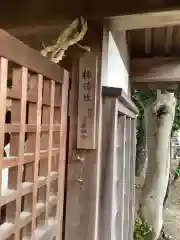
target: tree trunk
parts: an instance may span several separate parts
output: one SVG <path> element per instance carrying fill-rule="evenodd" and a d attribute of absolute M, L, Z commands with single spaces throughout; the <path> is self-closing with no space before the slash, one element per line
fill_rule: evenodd
<path fill-rule="evenodd" d="M 168 184 L 170 165 L 169 145 L 172 125 L 174 120 L 176 100 L 173 93 L 166 92 L 162 94 L 159 90 L 157 93 L 157 98 L 156 102 L 146 108 L 145 107 L 146 121 L 147 143 L 147 150 L 148 160 L 147 173 L 145 178 L 145 182 L 142 191 L 142 196 L 140 202 L 140 216 L 143 220 L 147 221 L 152 228 L 152 232 L 149 238 L 151 240 L 157 240 L 160 234 L 163 222 L 163 204 Z"/>
<path fill-rule="evenodd" d="M 167 187 L 165 197 L 163 202 L 163 206 L 165 209 L 166 205 L 169 195 L 171 187 L 171 177 L 169 173 L 168 187 L 167 185 Z"/>

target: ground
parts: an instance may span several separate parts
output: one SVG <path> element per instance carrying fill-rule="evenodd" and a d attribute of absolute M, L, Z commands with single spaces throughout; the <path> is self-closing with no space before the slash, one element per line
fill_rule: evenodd
<path fill-rule="evenodd" d="M 164 216 L 164 223 L 166 231 L 168 235 L 171 235 L 173 240 L 180 240 L 180 178 L 174 185 L 171 190 L 171 194 L 169 199 L 167 205 Z M 136 178 L 136 209 L 138 206 L 138 202 L 140 195 L 141 187 L 143 183 L 143 178 Z M 173 160 L 172 163 L 172 173 L 174 173 L 174 171 L 177 165 L 178 161 L 179 160 Z"/>
<path fill-rule="evenodd" d="M 164 217 L 165 225 L 167 232 L 172 236 L 174 240 L 180 240 L 180 179 L 178 179 L 176 183 L 172 187 L 169 202 L 167 205 L 167 209 L 166 209 Z M 172 163 L 172 173 L 174 173 L 176 167 L 179 160 L 173 160 Z"/>

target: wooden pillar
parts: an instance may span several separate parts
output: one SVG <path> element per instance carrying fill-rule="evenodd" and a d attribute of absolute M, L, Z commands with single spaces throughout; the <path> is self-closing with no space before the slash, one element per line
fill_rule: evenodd
<path fill-rule="evenodd" d="M 78 72 L 79 68 L 79 60 L 74 58 L 72 66 L 72 71 L 70 92 L 69 107 L 69 135 L 68 158 L 67 188 L 66 202 L 65 223 L 65 240 L 96 240 L 98 233 L 98 214 L 99 208 L 98 204 L 99 192 L 100 159 L 101 137 L 101 92 L 100 69 L 100 62 L 98 58 L 97 72 L 96 97 L 97 101 L 96 108 L 96 119 L 95 138 L 96 136 L 95 146 L 93 150 L 85 149 L 77 149 L 77 140 L 78 100 L 78 92 L 79 88 L 78 84 L 79 78 Z M 89 54 L 97 54 L 92 52 Z"/>
<path fill-rule="evenodd" d="M 130 225 L 129 234 L 129 239 L 133 239 L 134 224 L 135 218 L 135 170 L 136 152 L 136 119 L 131 119 L 131 139 L 130 143 L 131 147 L 130 161 L 130 195 L 129 212 L 129 227 Z"/>

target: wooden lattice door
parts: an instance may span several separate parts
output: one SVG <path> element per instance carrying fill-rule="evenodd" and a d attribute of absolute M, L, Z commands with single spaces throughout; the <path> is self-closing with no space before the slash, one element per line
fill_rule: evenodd
<path fill-rule="evenodd" d="M 1 128 L 0 135 L 0 184 L 1 188 L 0 203 L 1 210 L 0 237 L 1 240 L 6 239 L 17 240 L 24 239 L 42 239 L 46 240 L 55 239 L 59 240 L 62 239 L 62 231 L 64 192 L 64 181 L 66 150 L 67 120 L 68 82 L 69 77 L 67 72 L 15 38 L 0 29 L 0 124 Z"/>

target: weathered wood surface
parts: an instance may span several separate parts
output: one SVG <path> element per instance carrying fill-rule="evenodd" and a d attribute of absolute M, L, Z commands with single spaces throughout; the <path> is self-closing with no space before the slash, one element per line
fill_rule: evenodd
<path fill-rule="evenodd" d="M 163 11 L 153 12 L 143 13 L 139 13 L 128 15 L 114 17 L 110 18 L 110 25 L 119 30 L 125 30 L 140 29 L 158 27 L 162 27 L 175 25 L 179 25 L 180 23 L 180 10 L 172 10 L 168 11 Z"/>
<path fill-rule="evenodd" d="M 180 81 L 179 70 L 180 72 L 180 58 L 164 57 L 154 57 L 152 58 L 145 58 L 133 59 L 131 63 L 131 70 L 130 74 L 131 82 L 134 83 L 144 83 L 167 82 L 171 82 L 171 83 Z"/>
<path fill-rule="evenodd" d="M 41 56 L 39 52 L 38 52 L 26 45 L 22 42 L 10 35 L 6 32 L 0 29 L 0 56 L 5 57 L 10 60 L 18 64 L 26 67 L 33 72 L 42 74 L 45 77 L 61 83 L 63 82 L 63 69 L 57 65 L 50 62 L 48 58 Z"/>
<path fill-rule="evenodd" d="M 134 123 L 136 116 L 124 105 L 123 107 L 123 102 L 115 96 L 107 96 L 107 90 L 103 100 L 103 121 L 102 144 L 102 161 L 101 165 L 102 169 L 101 181 L 100 224 L 100 239 L 110 240 L 115 238 L 125 240 L 132 239 L 133 232 L 134 218 L 133 212 L 135 203 L 134 200 L 134 195 L 135 163 L 135 155 L 134 148 L 135 140 Z M 112 89 L 108 92 L 112 93 Z M 125 107 L 127 111 L 124 111 Z"/>
<path fill-rule="evenodd" d="M 165 0 L 153 1 L 145 0 L 143 1 L 139 0 L 135 2 L 131 0 L 128 0 L 120 3 L 118 0 L 107 1 L 105 2 L 101 0 L 97 2 L 98 1 L 93 0 L 89 1 L 83 0 L 77 0 L 76 2 L 60 0 L 54 0 L 52 5 L 47 1 L 38 1 L 33 0 L 29 2 L 21 2 L 11 3 L 7 1 L 2 2 L 0 10 L 1 22 L 2 26 L 4 27 L 21 25 L 29 23 L 36 23 L 47 24 L 48 20 L 51 24 L 55 21 L 61 23 L 63 19 L 71 19 L 81 15 L 87 18 L 88 17 L 92 19 L 102 19 L 105 17 L 118 16 L 126 14 L 143 13 L 146 15 L 147 12 L 156 11 L 161 13 L 162 19 L 164 15 L 163 11 L 168 10 L 175 9 L 170 16 L 175 16 L 179 15 L 177 9 L 179 9 L 180 3 L 176 0 L 170 0 L 172 1 Z M 168 18 L 167 21 L 172 21 L 172 19 L 175 21 L 178 18 Z M 20 9 L 22 11 L 17 11 Z M 36 19 L 36 21 L 33 20 Z"/>
<path fill-rule="evenodd" d="M 96 122 L 97 88 L 97 56 L 96 56 L 92 53 L 93 54 L 89 53 L 84 56 L 80 58 L 79 65 L 79 80 L 78 103 L 78 115 L 77 144 L 77 148 L 80 149 L 88 149 L 92 150 L 96 148 Z"/>
<path fill-rule="evenodd" d="M 41 239 L 48 239 L 54 237 L 59 240 L 62 240 L 63 211 L 64 203 L 64 179 L 66 164 L 67 111 L 68 105 L 68 88 L 69 76 L 68 72 L 43 57 L 38 53 L 16 39 L 10 36 L 5 32 L 0 30 L 0 94 L 1 103 L 0 114 L 1 135 L 0 148 L 1 159 L 0 168 L 0 185 L 1 189 L 0 200 L 0 205 L 3 209 L 0 224 L 0 239 L 13 239 L 18 240 L 26 238 Z M 4 134 L 9 134 L 8 141 L 4 147 Z M 10 116 L 6 120 L 6 113 L 8 109 Z M 6 146 L 6 157 L 3 155 Z"/>
<path fill-rule="evenodd" d="M 77 150 L 77 133 L 78 99 L 78 83 L 79 79 L 78 72 L 78 61 L 76 58 L 73 62 L 72 71 L 72 80 L 70 92 L 69 113 L 69 137 L 68 160 L 67 192 L 66 210 L 65 233 L 65 240 L 72 240 L 77 239 L 81 240 L 88 239 L 86 240 L 98 239 L 98 218 L 99 206 L 98 208 L 99 200 L 99 179 L 100 169 L 101 137 L 101 92 L 100 69 L 100 63 L 99 61 L 98 68 L 97 95 L 96 123 L 96 135 L 97 141 L 95 150 Z M 92 54 L 94 54 L 98 56 L 97 52 Z"/>

